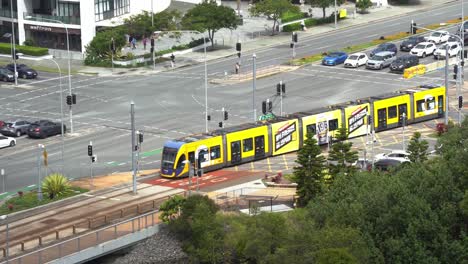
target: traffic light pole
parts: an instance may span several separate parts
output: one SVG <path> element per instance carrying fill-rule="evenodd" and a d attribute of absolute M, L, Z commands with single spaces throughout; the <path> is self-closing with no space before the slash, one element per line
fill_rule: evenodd
<path fill-rule="evenodd" d="M 15 28 L 14 24 L 13 7 L 13 2 L 14 1 L 10 0 L 10 5 L 12 30 L 12 35 L 11 39 L 13 52 L 12 56 L 13 58 L 14 68 L 14 72 L 15 86 L 19 85 L 18 84 L 17 68 L 16 61 L 16 56 L 15 37 Z"/>
<path fill-rule="evenodd" d="M 37 197 L 39 201 L 42 201 L 43 195 L 42 197 L 42 192 L 41 175 L 41 156 L 43 152 L 44 148 L 44 145 L 40 144 L 38 144 L 38 156 L 37 160 L 38 172 L 38 176 L 37 180 L 38 180 L 37 184 L 38 186 Z"/>
<path fill-rule="evenodd" d="M 282 81 L 280 81 L 280 116 L 284 115 L 283 114 L 283 96 L 282 85 Z"/>
<path fill-rule="evenodd" d="M 132 170 L 133 178 L 132 176 L 133 188 L 133 194 L 135 195 L 137 194 L 136 175 L 136 171 L 135 152 L 135 140 L 136 142 L 135 133 L 135 125 L 134 114 L 135 116 L 134 107 L 134 103 L 132 100 L 131 105 L 131 112 L 130 110 L 131 118 L 131 145 L 132 149 L 131 153 L 132 157 Z"/>
<path fill-rule="evenodd" d="M 252 56 L 253 62 L 253 115 L 254 121 L 255 123 L 257 119 L 256 116 L 255 99 L 256 81 L 256 55 L 255 52 Z"/>

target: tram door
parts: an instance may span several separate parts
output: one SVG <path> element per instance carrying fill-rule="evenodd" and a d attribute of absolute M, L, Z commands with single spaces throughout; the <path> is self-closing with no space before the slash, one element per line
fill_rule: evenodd
<path fill-rule="evenodd" d="M 398 106 L 399 120 L 399 125 L 402 126 L 403 126 L 403 112 L 405 115 L 405 125 L 407 125 L 407 120 L 409 119 L 407 111 L 407 105 L 405 104 L 401 104 Z"/>
<path fill-rule="evenodd" d="M 444 112 L 444 98 L 441 94 L 439 97 L 438 95 L 438 115 L 439 117 L 443 116 Z"/>
<path fill-rule="evenodd" d="M 240 163 L 242 158 L 241 153 L 241 141 L 233 141 L 235 142 L 231 142 L 231 163 Z"/>
<path fill-rule="evenodd" d="M 264 136 L 258 136 L 256 137 L 255 138 L 255 158 L 260 158 L 265 156 L 265 147 Z"/>
<path fill-rule="evenodd" d="M 387 113 L 386 108 L 381 108 L 383 109 L 378 109 L 378 128 L 381 129 L 385 129 L 387 126 Z"/>

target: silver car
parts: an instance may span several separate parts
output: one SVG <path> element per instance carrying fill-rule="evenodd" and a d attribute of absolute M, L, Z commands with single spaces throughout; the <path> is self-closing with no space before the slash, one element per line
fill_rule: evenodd
<path fill-rule="evenodd" d="M 27 133 L 28 128 L 29 128 L 31 123 L 27 121 L 19 120 L 11 122 L 6 122 L 5 126 L 4 126 L 0 129 L 0 133 L 6 136 L 14 136 L 18 137 L 22 135 Z"/>
<path fill-rule="evenodd" d="M 384 52 L 380 52 L 376 54 L 367 61 L 366 65 L 366 69 L 382 69 L 389 66 L 396 58 L 396 57 L 395 53 L 386 51 Z"/>

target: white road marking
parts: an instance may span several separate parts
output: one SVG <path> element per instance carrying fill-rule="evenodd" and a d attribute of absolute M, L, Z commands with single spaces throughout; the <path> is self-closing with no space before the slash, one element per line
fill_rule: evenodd
<path fill-rule="evenodd" d="M 119 201 L 121 200 L 117 198 L 111 198 L 108 200 Z"/>
<path fill-rule="evenodd" d="M 5 193 L 1 193 L 0 196 L 5 195 L 3 194 L 7 194 L 7 192 L 3 192 Z"/>
<path fill-rule="evenodd" d="M 94 197 L 94 195 L 91 195 L 84 193 L 83 196 L 90 197 Z"/>
<path fill-rule="evenodd" d="M 107 197 L 103 196 L 97 196 L 97 198 L 103 199 L 107 199 Z"/>
<path fill-rule="evenodd" d="M 34 184 L 32 185 L 26 186 L 29 188 L 35 187 L 37 185 Z"/>
<path fill-rule="evenodd" d="M 121 166 L 126 164 L 126 162 L 122 162 L 124 163 L 119 163 L 118 166 Z"/>

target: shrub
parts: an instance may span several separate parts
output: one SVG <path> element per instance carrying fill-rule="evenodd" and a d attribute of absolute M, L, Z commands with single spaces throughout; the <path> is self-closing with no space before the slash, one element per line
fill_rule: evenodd
<path fill-rule="evenodd" d="M 281 23 L 286 23 L 291 21 L 298 20 L 304 18 L 304 13 L 299 13 L 288 11 L 286 12 L 285 12 L 281 18 Z"/>
<path fill-rule="evenodd" d="M 22 53 L 26 55 L 37 56 L 43 56 L 48 54 L 48 50 L 47 48 L 37 47 L 27 46 L 15 45 L 17 53 Z M 11 45 L 8 43 L 0 43 L 0 53 L 5 54 L 11 54 Z"/>
<path fill-rule="evenodd" d="M 42 188 L 45 194 L 46 192 L 51 200 L 58 196 L 62 196 L 67 194 L 71 191 L 70 186 L 68 180 L 64 175 L 56 173 L 52 174 L 51 174 L 44 179 L 42 183 Z"/>
<path fill-rule="evenodd" d="M 31 39 L 26 39 L 23 43 L 23 45 L 28 46 L 34 46 L 34 41 Z"/>
<path fill-rule="evenodd" d="M 12 204 L 8 204 L 8 209 L 11 211 L 13 211 L 14 207 L 14 205 Z"/>
<path fill-rule="evenodd" d="M 19 197 L 23 197 L 24 194 L 23 191 L 19 191 L 17 192 Z"/>

